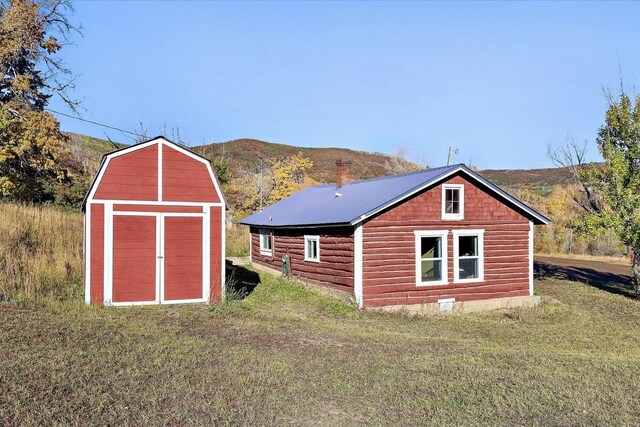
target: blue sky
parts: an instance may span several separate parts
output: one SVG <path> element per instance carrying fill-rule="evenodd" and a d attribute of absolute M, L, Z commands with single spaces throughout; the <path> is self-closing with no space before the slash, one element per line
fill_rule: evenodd
<path fill-rule="evenodd" d="M 551 167 L 546 154 L 547 145 L 563 142 L 568 135 L 590 143 L 590 160 L 599 158 L 593 141 L 607 109 L 602 87 L 618 92 L 620 62 L 627 91 L 634 94 L 640 65 L 640 5 L 633 3 L 378 3 L 344 3 L 76 2 L 72 20 L 84 26 L 84 36 L 62 51 L 67 64 L 79 77 L 74 95 L 83 102 L 85 118 L 134 131 L 141 120 L 153 135 L 177 127 L 183 140 L 192 145 L 246 137 L 293 145 L 325 147 L 333 146 L 389 153 L 401 145 L 433 166 L 445 164 L 448 146 L 460 150 L 454 161 L 472 163 L 482 169 Z M 62 129 L 131 143 L 126 135 L 60 116 Z M 50 108 L 65 111 L 59 101 L 53 100 Z"/>

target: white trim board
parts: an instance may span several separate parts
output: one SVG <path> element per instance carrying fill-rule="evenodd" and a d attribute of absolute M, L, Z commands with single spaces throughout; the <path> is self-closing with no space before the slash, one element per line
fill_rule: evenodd
<path fill-rule="evenodd" d="M 210 217 L 207 213 L 195 214 L 145 212 L 114 212 L 110 209 L 105 209 L 105 231 L 104 272 L 105 276 L 104 283 L 104 304 L 112 306 L 124 306 L 158 304 L 192 303 L 201 302 L 208 302 L 210 297 L 210 241 L 211 237 L 210 228 Z M 117 216 L 154 217 L 156 226 L 156 250 L 155 299 L 150 301 L 118 302 L 113 302 L 113 242 L 114 238 L 113 227 L 113 218 Z M 201 298 L 177 300 L 166 300 L 164 293 L 164 271 L 166 259 L 165 254 L 165 219 L 174 217 L 185 218 L 199 218 L 202 223 L 202 283 Z M 223 251 L 223 262 L 224 260 L 224 249 Z M 221 277 L 224 278 L 224 271 Z M 224 269 L 224 262 L 222 268 Z"/>
<path fill-rule="evenodd" d="M 364 306 L 363 289 L 363 224 L 360 222 L 355 225 L 354 230 L 354 297 L 357 305 L 361 310 Z"/>
<path fill-rule="evenodd" d="M 528 250 L 529 264 L 529 295 L 532 296 L 534 295 L 534 265 L 533 267 L 534 259 L 534 225 L 532 221 L 529 221 L 529 246 Z"/>

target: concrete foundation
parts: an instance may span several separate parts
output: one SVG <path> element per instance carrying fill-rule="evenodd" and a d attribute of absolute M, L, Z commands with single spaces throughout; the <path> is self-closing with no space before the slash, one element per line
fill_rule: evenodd
<path fill-rule="evenodd" d="M 467 313 L 498 309 L 522 307 L 529 308 L 538 306 L 540 302 L 540 296 L 520 296 L 522 297 L 500 298 L 471 301 L 455 301 L 453 302 L 447 301 L 443 303 L 417 304 L 413 305 L 399 305 L 370 308 L 368 310 L 391 312 L 405 312 L 411 314 L 423 314 L 439 312 L 460 313 Z"/>
<path fill-rule="evenodd" d="M 467 313 L 498 309 L 522 307 L 526 308 L 537 307 L 540 303 L 540 296 L 522 296 L 520 297 L 500 298 L 470 301 L 456 301 L 453 299 L 443 299 L 436 303 L 407 305 L 398 305 L 369 308 L 365 310 L 392 312 L 404 312 L 415 315 L 440 312 L 447 313 Z M 331 288 L 324 285 L 294 277 L 293 279 L 313 291 L 355 304 L 354 298 L 352 293 Z M 275 269 L 255 263 L 249 262 L 248 258 L 226 258 L 236 265 L 249 265 L 255 269 L 277 276 L 281 276 L 281 272 Z"/>

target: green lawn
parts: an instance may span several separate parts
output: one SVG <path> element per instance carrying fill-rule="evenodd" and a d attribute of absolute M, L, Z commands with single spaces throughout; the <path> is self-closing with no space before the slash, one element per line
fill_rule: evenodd
<path fill-rule="evenodd" d="M 261 273 L 262 282 L 244 301 L 232 301 L 212 308 L 204 305 L 137 308 L 88 308 L 74 303 L 42 307 L 0 306 L 0 425 L 319 425 L 640 425 L 640 302 L 612 294 L 578 283 L 548 279 L 536 282 L 537 292 L 560 301 L 533 309 L 516 309 L 464 315 L 431 315 L 420 318 L 356 311 L 343 303 L 308 291 L 299 286 Z"/>

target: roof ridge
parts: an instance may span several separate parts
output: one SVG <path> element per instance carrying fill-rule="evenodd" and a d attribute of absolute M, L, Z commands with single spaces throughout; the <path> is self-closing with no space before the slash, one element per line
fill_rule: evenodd
<path fill-rule="evenodd" d="M 396 178 L 413 175 L 445 169 L 457 167 L 463 164 L 454 164 L 456 165 L 441 166 L 432 168 L 424 169 L 416 171 L 403 173 L 402 174 L 386 175 L 378 177 L 370 178 L 361 180 L 347 181 L 344 185 L 360 183 L 387 179 Z"/>

